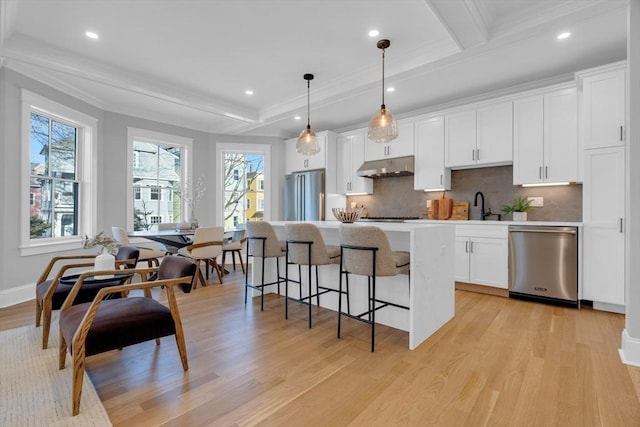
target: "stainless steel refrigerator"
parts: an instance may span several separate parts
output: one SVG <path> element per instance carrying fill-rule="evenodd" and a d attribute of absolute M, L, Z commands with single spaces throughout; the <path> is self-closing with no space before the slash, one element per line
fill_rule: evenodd
<path fill-rule="evenodd" d="M 297 172 L 285 176 L 284 205 L 285 220 L 292 221 L 320 221 L 325 219 L 325 170 L 313 170 L 315 171 Z"/>

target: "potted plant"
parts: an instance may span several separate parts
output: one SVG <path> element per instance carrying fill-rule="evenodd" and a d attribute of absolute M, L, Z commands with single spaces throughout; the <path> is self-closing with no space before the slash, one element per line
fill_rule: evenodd
<path fill-rule="evenodd" d="M 527 221 L 527 211 L 532 210 L 531 201 L 527 197 L 523 196 L 517 196 L 511 205 L 505 205 L 501 210 L 504 215 L 512 214 L 514 221 Z"/>

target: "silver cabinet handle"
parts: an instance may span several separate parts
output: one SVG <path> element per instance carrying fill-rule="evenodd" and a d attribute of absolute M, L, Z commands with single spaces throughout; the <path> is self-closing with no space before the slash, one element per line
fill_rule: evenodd
<path fill-rule="evenodd" d="M 619 229 L 620 233 L 623 233 L 623 218 L 619 218 Z"/>
<path fill-rule="evenodd" d="M 620 126 L 620 141 L 623 141 L 623 126 Z"/>
<path fill-rule="evenodd" d="M 476 160 L 479 161 L 480 159 L 480 149 L 476 149 L 477 154 L 476 155 Z"/>
<path fill-rule="evenodd" d="M 470 243 L 470 253 L 473 253 L 474 251 L 473 249 L 474 243 L 472 240 Z"/>
<path fill-rule="evenodd" d="M 548 166 L 545 166 L 545 179 L 548 179 Z"/>
<path fill-rule="evenodd" d="M 540 166 L 539 169 L 539 179 L 542 179 L 542 166 Z"/>
<path fill-rule="evenodd" d="M 443 182 L 443 176 L 441 173 L 440 178 L 440 183 L 442 186 Z"/>
<path fill-rule="evenodd" d="M 469 253 L 469 243 L 467 240 L 465 243 L 465 253 Z"/>
<path fill-rule="evenodd" d="M 472 159 L 473 161 L 477 160 L 475 158 L 475 149 L 472 149 Z"/>

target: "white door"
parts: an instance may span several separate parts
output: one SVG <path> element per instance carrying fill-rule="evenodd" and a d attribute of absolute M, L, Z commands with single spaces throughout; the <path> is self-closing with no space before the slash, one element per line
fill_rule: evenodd
<path fill-rule="evenodd" d="M 470 109 L 448 114 L 445 115 L 445 166 L 452 167 L 474 165 L 476 162 L 476 113 L 475 109 Z"/>
<path fill-rule="evenodd" d="M 513 161 L 513 103 L 510 101 L 489 105 L 478 108 L 476 112 L 477 127 L 476 146 L 477 149 L 475 159 L 478 164 L 486 164 L 507 163 Z"/>
<path fill-rule="evenodd" d="M 414 186 L 414 190 L 437 190 L 450 189 L 450 172 L 444 168 L 444 116 L 438 116 L 420 120 L 415 122 L 415 163 Z"/>
<path fill-rule="evenodd" d="M 514 146 L 513 185 L 541 183 L 543 179 L 543 146 L 544 130 L 543 97 L 540 95 L 536 95 L 514 101 Z"/>
<path fill-rule="evenodd" d="M 543 173 L 544 181 L 549 183 L 560 182 L 576 182 L 581 181 L 578 168 L 579 162 L 578 139 L 577 132 L 578 128 L 577 117 L 577 95 L 575 87 L 544 94 L 544 169 Z"/>
<path fill-rule="evenodd" d="M 501 239 L 483 238 L 473 237 L 470 242 L 470 251 L 469 280 L 471 283 L 508 289 L 508 246 L 507 239 Z"/>

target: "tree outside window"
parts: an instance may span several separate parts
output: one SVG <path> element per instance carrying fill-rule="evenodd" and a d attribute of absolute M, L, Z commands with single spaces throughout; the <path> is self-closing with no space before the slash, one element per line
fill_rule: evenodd
<path fill-rule="evenodd" d="M 259 195 L 264 195 L 264 187 L 260 188 L 258 182 L 263 180 L 264 172 L 263 166 L 264 160 L 262 155 L 245 153 L 237 153 L 227 152 L 224 156 L 224 227 L 230 229 L 249 221 L 261 219 L 264 208 L 260 211 L 251 208 L 256 206 Z"/>

